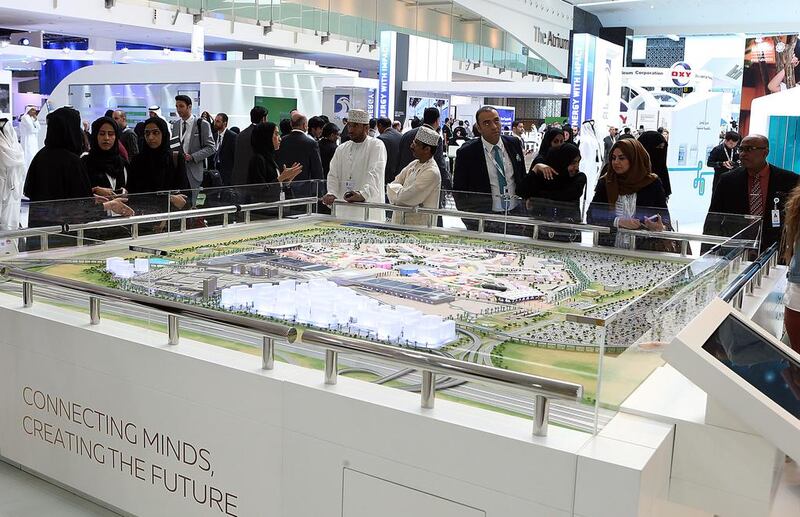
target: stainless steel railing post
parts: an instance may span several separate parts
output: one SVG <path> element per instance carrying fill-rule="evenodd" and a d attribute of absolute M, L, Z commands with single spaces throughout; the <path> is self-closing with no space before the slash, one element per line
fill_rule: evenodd
<path fill-rule="evenodd" d="M 84 245 L 84 230 L 78 230 L 77 233 L 77 246 L 80 247 Z"/>
<path fill-rule="evenodd" d="M 273 338 L 268 336 L 264 336 L 262 340 L 262 369 L 267 370 L 271 370 L 274 368 L 274 364 L 275 342 Z"/>
<path fill-rule="evenodd" d="M 436 375 L 432 372 L 427 370 L 422 372 L 421 402 L 421 408 L 431 409 L 434 408 L 435 400 L 435 383 Z"/>
<path fill-rule="evenodd" d="M 533 225 L 532 228 L 532 238 L 533 240 L 537 240 L 538 239 L 539 231 L 539 226 L 537 225 Z"/>
<path fill-rule="evenodd" d="M 680 253 L 681 257 L 686 257 L 688 253 L 688 248 L 689 242 L 686 240 L 682 240 L 681 243 Z"/>
<path fill-rule="evenodd" d="M 246 210 L 244 213 L 244 222 L 245 224 L 249 224 L 251 221 L 251 210 Z"/>
<path fill-rule="evenodd" d="M 49 248 L 49 235 L 45 233 L 41 236 L 40 241 L 40 247 L 41 251 L 47 251 Z"/>
<path fill-rule="evenodd" d="M 100 299 L 94 295 L 89 298 L 90 310 L 90 325 L 98 325 L 100 322 Z"/>
<path fill-rule="evenodd" d="M 168 315 L 168 344 L 173 345 L 178 345 L 180 337 L 179 322 L 178 316 L 174 315 Z"/>
<path fill-rule="evenodd" d="M 630 238 L 630 249 L 632 250 L 636 250 L 637 240 L 637 239 L 636 235 L 631 235 Z"/>
<path fill-rule="evenodd" d="M 22 287 L 23 307 L 30 308 L 33 304 L 33 282 L 23 282 Z"/>
<path fill-rule="evenodd" d="M 131 235 L 133 239 L 137 239 L 139 236 L 139 223 L 135 223 L 131 225 Z"/>
<path fill-rule="evenodd" d="M 536 395 L 535 398 L 534 417 L 533 422 L 533 435 L 542 437 L 547 436 L 548 431 L 549 411 L 549 399 L 543 395 Z"/>
<path fill-rule="evenodd" d="M 481 219 L 478 220 L 478 233 L 482 233 L 484 232 L 485 220 L 481 218 Z"/>
<path fill-rule="evenodd" d="M 338 352 L 331 350 L 326 350 L 325 355 L 325 384 L 332 385 L 337 384 L 338 376 Z"/>
<path fill-rule="evenodd" d="M 182 233 L 186 232 L 187 228 L 187 220 L 185 217 L 180 219 L 180 232 Z"/>
<path fill-rule="evenodd" d="M 224 215 L 223 213 L 223 227 L 227 227 L 229 223 L 229 214 L 225 213 Z"/>
<path fill-rule="evenodd" d="M 369 215 L 370 211 L 369 207 L 365 207 L 364 210 L 364 221 L 368 221 L 370 220 L 370 216 Z"/>

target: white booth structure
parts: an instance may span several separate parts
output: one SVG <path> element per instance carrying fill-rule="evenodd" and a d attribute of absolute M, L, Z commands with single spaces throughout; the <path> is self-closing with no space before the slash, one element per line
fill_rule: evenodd
<path fill-rule="evenodd" d="M 359 76 L 356 72 L 318 67 L 312 62 L 283 58 L 271 58 L 262 60 L 214 61 L 183 63 L 111 65 L 96 65 L 82 68 L 69 75 L 55 88 L 47 103 L 52 110 L 64 105 L 72 105 L 81 112 L 83 118 L 90 121 L 100 116 L 108 109 L 122 108 L 131 111 L 141 111 L 154 104 L 161 106 L 163 114 L 168 118 L 174 118 L 174 95 L 185 93 L 197 101 L 193 109 L 195 115 L 205 111 L 212 113 L 224 112 L 229 115 L 229 126 L 247 127 L 250 123 L 249 112 L 254 105 L 255 97 L 267 97 L 295 100 L 298 110 L 309 115 L 325 113 L 322 94 L 324 84 L 330 85 L 341 79 L 346 86 Z"/>

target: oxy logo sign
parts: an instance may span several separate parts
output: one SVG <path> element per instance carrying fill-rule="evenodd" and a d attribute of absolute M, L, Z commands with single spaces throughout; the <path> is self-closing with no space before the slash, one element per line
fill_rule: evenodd
<path fill-rule="evenodd" d="M 693 75 L 690 65 L 684 62 L 678 62 L 672 65 L 670 72 L 671 77 L 674 84 L 679 87 L 686 87 L 690 82 Z"/>

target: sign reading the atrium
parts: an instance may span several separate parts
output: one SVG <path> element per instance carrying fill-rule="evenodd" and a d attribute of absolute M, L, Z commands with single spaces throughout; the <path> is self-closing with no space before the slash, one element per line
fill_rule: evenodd
<path fill-rule="evenodd" d="M 533 26 L 534 36 L 534 41 L 541 44 L 560 49 L 568 50 L 570 45 L 569 39 L 560 37 L 560 35 L 551 31 L 544 31 L 538 26 Z"/>

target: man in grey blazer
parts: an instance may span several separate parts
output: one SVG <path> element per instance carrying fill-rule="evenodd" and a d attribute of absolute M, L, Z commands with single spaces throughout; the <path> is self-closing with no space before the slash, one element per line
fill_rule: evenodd
<path fill-rule="evenodd" d="M 175 97 L 176 109 L 179 119 L 173 122 L 172 134 L 173 138 L 177 137 L 185 159 L 188 179 L 192 190 L 192 204 L 196 201 L 197 193 L 203 181 L 205 159 L 211 156 L 216 151 L 211 127 L 209 123 L 201 118 L 196 117 L 192 112 L 192 99 L 185 95 L 179 95 Z"/>

